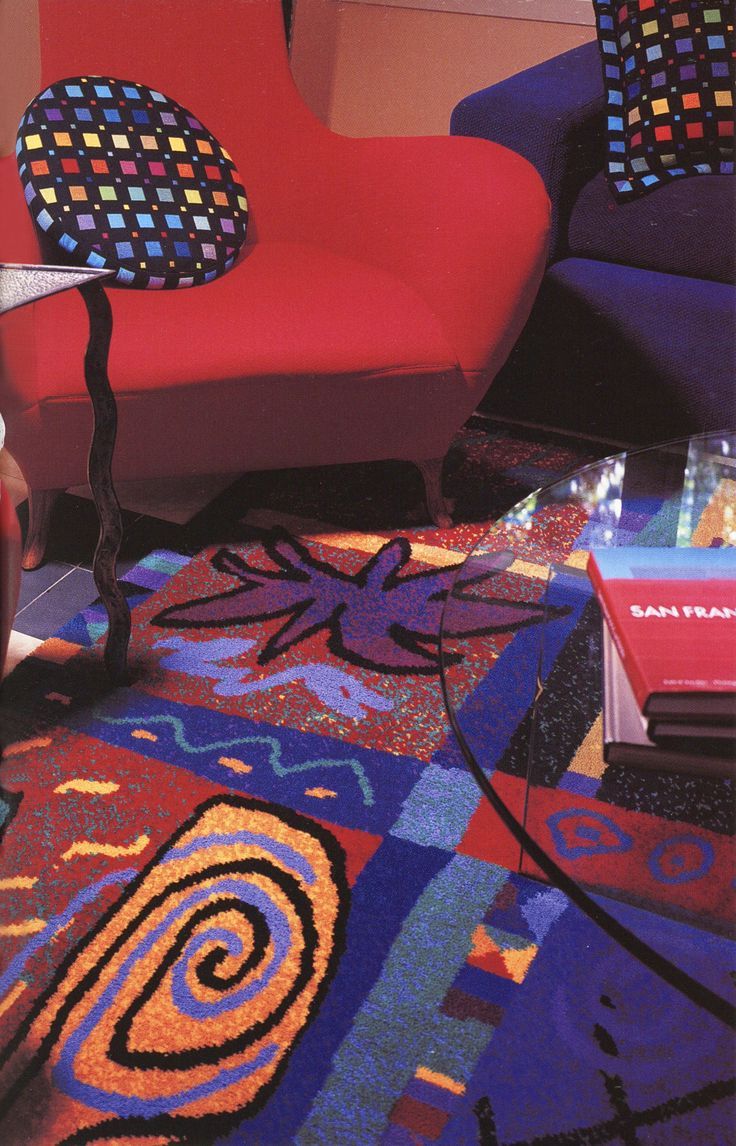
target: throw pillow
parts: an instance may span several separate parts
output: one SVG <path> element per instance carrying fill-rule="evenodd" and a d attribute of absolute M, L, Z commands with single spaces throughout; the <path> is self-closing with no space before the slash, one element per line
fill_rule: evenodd
<path fill-rule="evenodd" d="M 246 194 L 230 156 L 195 116 L 166 95 L 131 81 L 83 76 L 55 82 L 30 103 L 21 120 L 15 148 L 26 200 L 37 226 L 62 257 L 88 266 L 115 270 L 118 284 L 139 288 L 178 288 L 209 282 L 229 269 L 245 239 L 248 214 Z"/>
<path fill-rule="evenodd" d="M 734 142 L 733 96 L 734 80 L 734 25 L 732 4 L 717 0 L 594 0 L 607 100 L 608 155 L 607 170 L 609 185 L 616 199 L 623 200 L 645 193 L 671 179 L 700 174 L 733 174 Z"/>

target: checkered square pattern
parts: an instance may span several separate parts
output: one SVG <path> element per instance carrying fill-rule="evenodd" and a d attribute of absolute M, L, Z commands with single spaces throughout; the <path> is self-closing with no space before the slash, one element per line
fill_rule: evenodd
<path fill-rule="evenodd" d="M 134 82 L 87 76 L 58 81 L 34 99 L 25 111 L 18 130 L 16 153 L 26 200 L 35 221 L 45 238 L 73 262 L 116 271 L 116 281 L 123 286 L 151 289 L 186 287 L 209 282 L 229 269 L 245 239 L 248 214 L 246 194 L 229 154 L 193 114 L 165 95 Z"/>
<path fill-rule="evenodd" d="M 734 28 L 732 4 L 711 0 L 594 0 L 607 101 L 608 160 L 606 173 L 615 198 L 625 200 L 647 192 L 674 178 L 699 174 L 732 174 L 734 149 L 733 91 L 734 87 Z"/>

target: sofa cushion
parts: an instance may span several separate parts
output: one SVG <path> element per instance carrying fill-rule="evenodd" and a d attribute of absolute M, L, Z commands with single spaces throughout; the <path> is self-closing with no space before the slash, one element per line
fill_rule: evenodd
<path fill-rule="evenodd" d="M 616 202 L 609 193 L 605 175 L 602 171 L 583 188 L 573 208 L 568 229 L 569 254 L 668 273 L 732 283 L 736 275 L 736 219 L 734 211 L 736 180 L 731 176 L 722 175 L 675 181 L 662 186 L 656 196 L 646 196 L 626 202 Z"/>
<path fill-rule="evenodd" d="M 491 386 L 482 407 L 492 415 L 598 437 L 608 442 L 646 444 L 694 433 L 732 428 L 736 406 L 736 382 L 733 366 L 736 355 L 736 286 L 583 259 L 569 258 L 554 265 L 546 274 L 531 316 L 512 355 Z"/>
<path fill-rule="evenodd" d="M 627 199 L 654 189 L 674 178 L 695 174 L 728 173 L 733 171 L 733 146 L 734 26 L 731 5 L 719 0 L 674 0 L 655 4 L 655 0 L 594 0 L 608 106 L 608 174 L 610 187 L 616 199 Z"/>

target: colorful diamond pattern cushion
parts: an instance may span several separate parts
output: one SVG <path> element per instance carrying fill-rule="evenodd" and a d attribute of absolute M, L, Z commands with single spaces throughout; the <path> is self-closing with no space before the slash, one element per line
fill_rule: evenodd
<path fill-rule="evenodd" d="M 732 4 L 699 0 L 594 0 L 608 106 L 608 181 L 615 198 L 625 200 L 646 192 L 673 178 L 701 174 L 733 174 L 734 25 Z"/>
<path fill-rule="evenodd" d="M 174 288 L 205 284 L 230 269 L 245 239 L 248 214 L 246 194 L 230 156 L 194 115 L 167 96 L 134 82 L 96 77 L 82 77 L 58 81 L 33 100 L 21 119 L 15 150 L 29 208 L 40 230 L 76 263 L 115 270 L 117 283 L 136 288 Z"/>

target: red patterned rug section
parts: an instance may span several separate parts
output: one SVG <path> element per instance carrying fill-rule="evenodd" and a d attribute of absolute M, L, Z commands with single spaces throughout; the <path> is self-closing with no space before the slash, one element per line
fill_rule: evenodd
<path fill-rule="evenodd" d="M 607 887 L 632 903 L 658 904 L 661 910 L 697 918 L 699 914 L 722 922 L 728 928 L 736 914 L 736 893 L 733 882 L 733 857 L 724 835 L 693 824 L 672 823 L 660 817 L 609 805 L 602 806 L 600 801 L 552 788 L 527 788 L 526 780 L 497 772 L 492 783 L 501 798 L 536 842 L 582 885 L 604 891 Z M 520 859 L 520 846 L 510 832 L 500 824 L 489 803 L 482 801 L 471 819 L 457 850 L 485 861 L 515 867 Z M 534 878 L 546 878 L 526 855 L 520 869 Z"/>

